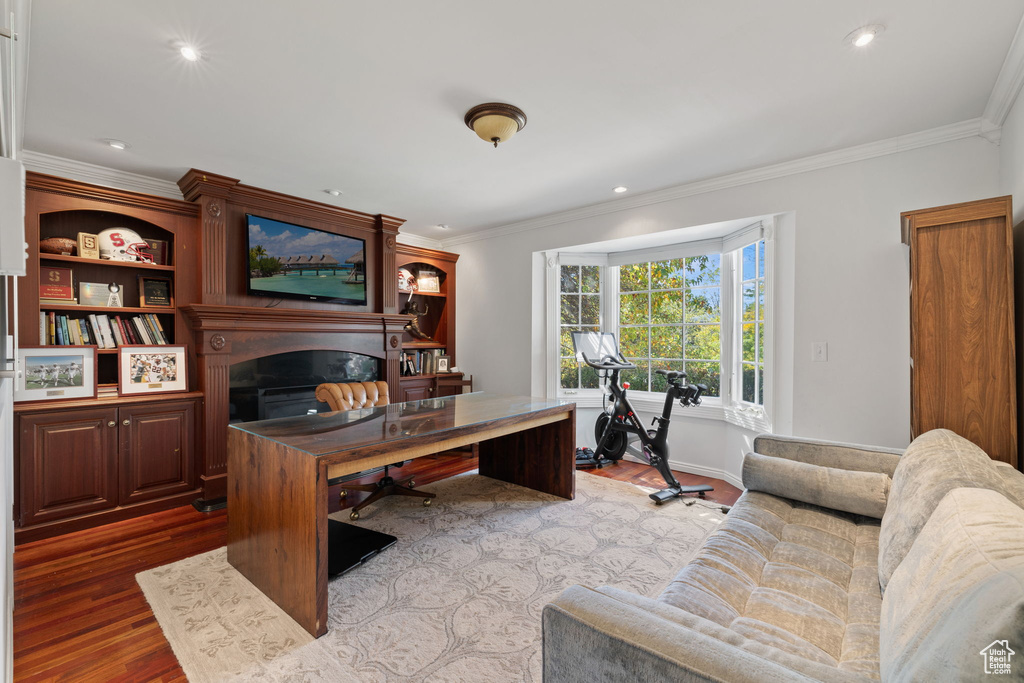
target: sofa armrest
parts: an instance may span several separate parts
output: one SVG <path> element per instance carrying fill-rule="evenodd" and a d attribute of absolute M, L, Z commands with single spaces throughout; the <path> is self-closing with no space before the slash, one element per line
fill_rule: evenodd
<path fill-rule="evenodd" d="M 903 450 L 883 447 L 811 439 L 770 434 L 761 434 L 754 438 L 753 451 L 758 454 L 786 459 L 826 467 L 855 471 L 882 473 L 892 477 Z"/>
<path fill-rule="evenodd" d="M 764 657 L 697 629 L 688 627 L 679 619 L 668 618 L 665 612 L 669 610 L 695 620 L 699 618 L 676 608 L 639 596 L 619 600 L 613 588 L 596 590 L 573 585 L 544 607 L 542 617 L 543 639 L 543 679 L 545 683 L 582 683 L 630 681 L 651 681 L 696 682 L 727 681 L 741 683 L 830 680 L 827 676 L 809 676 L 798 669 Z M 706 621 L 710 629 L 725 631 L 734 641 L 751 643 L 738 635 Z M 842 672 L 821 667 L 823 673 Z M 774 649 L 751 642 L 762 649 Z"/>

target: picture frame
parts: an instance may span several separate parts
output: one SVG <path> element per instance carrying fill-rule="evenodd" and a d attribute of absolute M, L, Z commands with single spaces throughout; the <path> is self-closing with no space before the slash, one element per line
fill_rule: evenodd
<path fill-rule="evenodd" d="M 440 293 L 439 279 L 436 271 L 430 270 L 420 270 L 417 274 L 416 280 L 418 285 L 419 292 L 424 293 Z"/>
<path fill-rule="evenodd" d="M 187 391 L 187 362 L 185 346 L 172 346 L 126 345 L 119 347 L 118 364 L 119 374 L 118 393 L 122 396 L 149 394 L 183 392 Z"/>
<path fill-rule="evenodd" d="M 169 244 L 167 240 L 149 239 L 144 237 L 147 246 L 143 251 L 152 256 L 154 265 L 169 265 Z"/>
<path fill-rule="evenodd" d="M 77 233 L 78 256 L 81 258 L 100 260 L 98 244 L 98 235 L 84 232 Z"/>
<path fill-rule="evenodd" d="M 89 398 L 95 398 L 97 390 L 96 363 L 96 345 L 83 345 L 79 346 L 22 346 L 17 351 L 17 374 L 13 397 L 15 402 L 32 402 Z"/>
<path fill-rule="evenodd" d="M 110 288 L 110 283 L 78 282 L 79 296 L 79 305 L 83 306 L 100 307 L 111 307 L 110 301 L 112 292 Z"/>
<path fill-rule="evenodd" d="M 173 308 L 174 304 L 173 287 L 173 282 L 170 278 L 146 275 L 138 275 L 139 301 L 141 307 L 152 308 Z"/>
<path fill-rule="evenodd" d="M 442 355 L 437 357 L 436 362 L 437 360 L 436 373 L 438 374 L 451 372 L 450 365 L 451 360 L 450 356 Z"/>

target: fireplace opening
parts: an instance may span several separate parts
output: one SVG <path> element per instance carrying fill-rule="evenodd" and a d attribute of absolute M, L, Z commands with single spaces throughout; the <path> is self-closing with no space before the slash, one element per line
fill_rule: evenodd
<path fill-rule="evenodd" d="M 374 381 L 381 377 L 380 359 L 360 354 L 342 351 L 311 350 L 276 354 L 233 364 L 230 368 L 229 401 L 229 422 L 235 423 L 307 414 L 312 411 L 321 412 L 328 411 L 330 406 L 315 399 L 315 388 L 323 382 L 341 382 Z"/>

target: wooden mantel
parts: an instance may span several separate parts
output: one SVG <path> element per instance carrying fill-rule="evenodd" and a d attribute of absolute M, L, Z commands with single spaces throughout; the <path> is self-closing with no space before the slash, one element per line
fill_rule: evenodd
<path fill-rule="evenodd" d="M 236 179 L 192 168 L 178 183 L 186 199 L 201 206 L 201 216 L 198 303 L 179 307 L 191 324 L 200 385 L 205 397 L 200 475 L 204 495 L 197 507 L 226 496 L 226 483 L 230 366 L 234 363 L 275 354 L 309 350 L 349 351 L 381 359 L 383 380 L 388 382 L 392 395 L 399 395 L 399 365 L 403 327 L 412 317 L 397 314 L 396 239 L 403 220 L 382 214 L 368 214 L 241 184 Z M 367 303 L 363 307 L 291 300 L 274 305 L 269 299 L 249 295 L 245 285 L 248 269 L 245 214 L 249 213 L 356 238 L 365 241 Z"/>

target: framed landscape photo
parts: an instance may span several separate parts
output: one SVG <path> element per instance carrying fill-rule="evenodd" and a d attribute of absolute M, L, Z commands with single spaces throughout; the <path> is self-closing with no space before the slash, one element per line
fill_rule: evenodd
<path fill-rule="evenodd" d="M 169 308 L 174 306 L 173 291 L 173 283 L 170 278 L 138 275 L 140 307 Z"/>
<path fill-rule="evenodd" d="M 15 402 L 61 400 L 83 398 L 92 398 L 96 396 L 96 346 L 43 346 L 39 347 L 21 347 L 18 351 L 17 366 L 19 371 L 14 390 Z"/>
<path fill-rule="evenodd" d="M 416 278 L 419 292 L 436 293 L 440 293 L 439 279 L 436 271 L 430 270 L 420 270 Z"/>
<path fill-rule="evenodd" d="M 130 345 L 119 347 L 119 394 L 123 396 L 187 391 L 187 370 L 185 346 L 154 346 Z"/>

